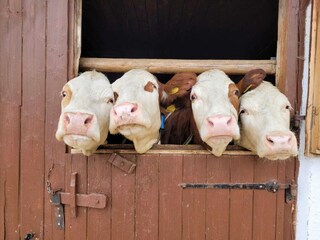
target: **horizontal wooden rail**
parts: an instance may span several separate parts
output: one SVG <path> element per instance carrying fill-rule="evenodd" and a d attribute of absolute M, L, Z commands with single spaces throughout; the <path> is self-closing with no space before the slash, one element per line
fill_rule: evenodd
<path fill-rule="evenodd" d="M 276 60 L 191 60 L 169 59 L 135 59 L 113 58 L 80 58 L 80 69 L 85 70 L 90 70 L 94 69 L 98 71 L 107 72 L 125 72 L 135 68 L 145 69 L 152 73 L 166 73 L 189 72 L 201 73 L 210 69 L 219 69 L 223 71 L 227 74 L 244 74 L 253 69 L 257 68 L 261 68 L 265 70 L 267 74 L 275 74 L 276 70 Z"/>

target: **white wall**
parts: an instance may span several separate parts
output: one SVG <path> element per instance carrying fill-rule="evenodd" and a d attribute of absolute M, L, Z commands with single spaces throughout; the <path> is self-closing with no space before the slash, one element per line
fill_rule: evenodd
<path fill-rule="evenodd" d="M 300 166 L 298 178 L 298 188 L 297 211 L 297 217 L 296 240 L 320 240 L 320 157 L 314 157 L 312 158 L 304 156 L 305 136 L 305 122 L 302 122 L 300 126 L 301 127 L 300 138 L 300 152 L 299 154 Z M 307 9 L 306 20 L 305 50 L 305 58 L 303 80 L 302 84 L 303 90 L 301 112 L 304 116 L 306 112 L 307 97 L 308 85 L 309 55 L 311 11 L 311 5 L 309 5 Z"/>

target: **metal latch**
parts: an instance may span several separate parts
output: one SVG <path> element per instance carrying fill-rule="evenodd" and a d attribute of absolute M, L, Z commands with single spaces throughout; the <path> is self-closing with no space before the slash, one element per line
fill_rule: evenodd
<path fill-rule="evenodd" d="M 295 200 L 295 199 L 297 192 L 297 186 L 292 180 L 291 184 L 281 184 L 276 180 L 270 180 L 270 181 L 263 183 L 233 183 L 235 184 L 227 183 L 214 183 L 216 184 L 210 183 L 181 183 L 177 185 L 184 189 L 232 189 L 253 190 L 265 190 L 269 192 L 275 193 L 280 189 L 285 189 L 286 201 L 288 203 L 290 203 Z"/>
<path fill-rule="evenodd" d="M 118 153 L 114 153 L 109 157 L 108 161 L 112 164 L 125 172 L 129 174 L 133 172 L 135 170 L 136 164 L 128 160 L 119 154 Z"/>
<path fill-rule="evenodd" d="M 47 190 L 51 197 L 51 202 L 55 207 L 56 225 L 58 229 L 64 229 L 64 205 L 66 204 L 70 205 L 71 213 L 72 218 L 77 216 L 77 206 L 95 208 L 105 208 L 107 204 L 107 196 L 103 194 L 97 194 L 93 193 L 89 194 L 81 194 L 77 193 L 76 185 L 77 181 L 77 172 L 71 173 L 70 189 L 70 193 L 61 192 L 61 190 L 53 191 L 51 187 L 51 183 L 47 179 Z M 50 173 L 52 169 L 48 172 Z"/>

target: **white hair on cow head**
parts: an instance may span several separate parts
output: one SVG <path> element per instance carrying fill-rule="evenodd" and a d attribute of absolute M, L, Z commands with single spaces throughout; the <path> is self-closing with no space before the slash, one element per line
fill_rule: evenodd
<path fill-rule="evenodd" d="M 150 149 L 159 139 L 160 120 L 159 93 L 161 88 L 162 90 L 161 84 L 154 75 L 145 70 L 139 69 L 134 69 L 127 72 L 120 78 L 115 81 L 112 85 L 114 93 L 117 97 L 115 104 L 110 113 L 110 133 L 115 134 L 120 133 L 127 138 L 132 141 L 137 152 L 143 153 Z"/>
<path fill-rule="evenodd" d="M 212 148 L 208 150 L 215 155 L 219 156 L 223 153 L 227 146 L 233 139 L 239 139 L 238 115 L 237 111 L 239 90 L 232 80 L 222 71 L 218 70 L 209 70 L 199 75 L 197 79 L 197 83 L 192 87 L 191 96 L 193 115 L 202 140 L 204 142 Z"/>
<path fill-rule="evenodd" d="M 110 82 L 104 74 L 94 71 L 87 71 L 66 83 L 62 90 L 61 114 L 59 119 L 58 128 L 56 132 L 56 138 L 61 141 L 62 140 L 68 145 L 76 149 L 80 149 L 84 155 L 91 155 L 98 147 L 100 145 L 104 143 L 108 135 L 109 117 L 110 112 L 113 102 L 113 93 Z"/>
<path fill-rule="evenodd" d="M 286 96 L 280 92 L 277 88 L 270 83 L 265 81 L 255 89 L 244 94 L 240 99 L 240 134 L 241 136 L 238 144 L 254 152 L 260 157 L 265 157 L 271 160 L 282 159 L 297 155 L 297 141 L 295 135 L 290 130 L 290 114 L 291 106 Z"/>

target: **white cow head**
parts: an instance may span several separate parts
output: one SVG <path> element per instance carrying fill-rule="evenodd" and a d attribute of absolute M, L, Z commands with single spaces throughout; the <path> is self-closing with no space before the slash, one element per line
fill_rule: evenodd
<path fill-rule="evenodd" d="M 238 122 L 239 96 L 248 89 L 253 89 L 261 83 L 266 73 L 261 69 L 256 69 L 251 71 L 250 71 L 236 84 L 223 72 L 219 70 L 210 70 L 203 73 L 198 76 L 196 84 L 192 88 L 191 94 L 190 96 L 192 104 L 193 116 L 201 138 L 203 142 L 209 146 L 208 150 L 216 156 L 220 156 L 232 140 L 237 140 L 240 136 Z"/>
<path fill-rule="evenodd" d="M 290 112 L 291 106 L 286 96 L 280 92 L 277 88 L 270 83 L 264 81 L 259 87 L 243 95 L 240 99 L 240 127 L 241 137 L 238 144 L 256 153 L 260 157 L 264 157 L 272 160 L 283 159 L 297 155 L 297 141 L 295 135 L 290 130 Z"/>
<path fill-rule="evenodd" d="M 133 69 L 124 74 L 121 78 L 117 79 L 112 85 L 115 96 L 115 103 L 110 114 L 110 133 L 115 134 L 120 133 L 127 138 L 132 141 L 137 152 L 143 153 L 150 149 L 159 139 L 160 119 L 159 92 L 162 87 L 161 83 L 158 82 L 155 76 L 145 70 L 137 69 Z"/>
<path fill-rule="evenodd" d="M 104 143 L 108 135 L 109 117 L 110 111 L 113 104 L 113 92 L 109 81 L 104 74 L 93 71 L 88 71 L 71 80 L 65 84 L 62 90 L 61 114 L 59 119 L 58 128 L 56 132 L 56 137 L 59 141 L 63 141 L 68 145 L 76 149 L 81 149 L 84 155 L 91 155 L 98 147 L 100 145 Z"/>

